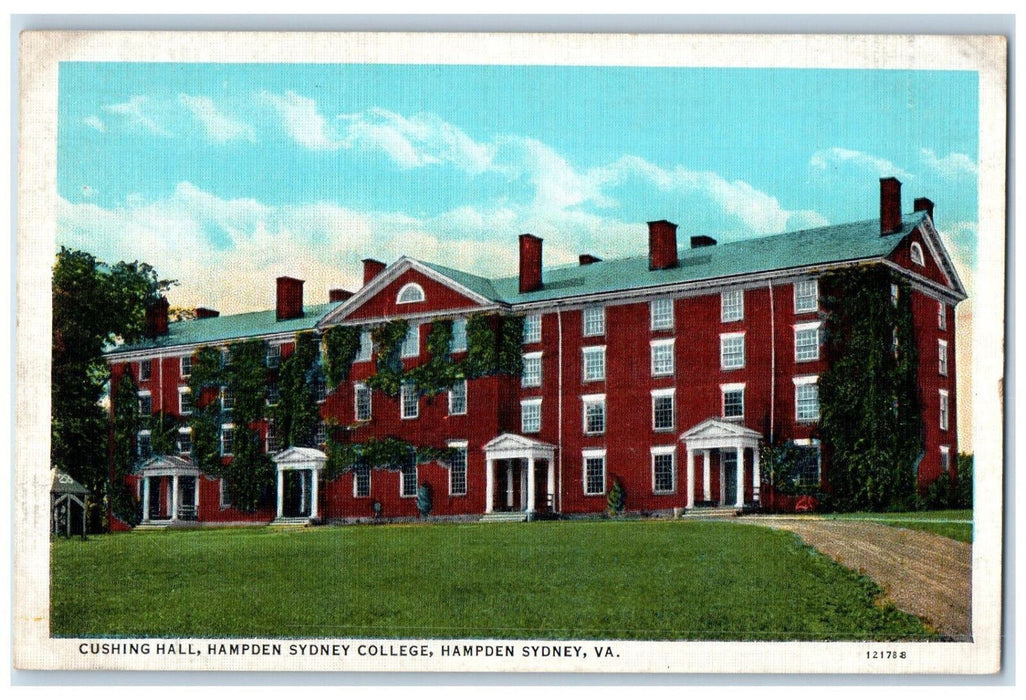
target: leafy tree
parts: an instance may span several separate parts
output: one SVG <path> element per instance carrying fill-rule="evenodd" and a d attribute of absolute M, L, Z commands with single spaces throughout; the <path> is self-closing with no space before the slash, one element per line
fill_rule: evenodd
<path fill-rule="evenodd" d="M 614 516 L 623 512 L 626 504 L 626 493 L 621 481 L 619 478 L 614 476 L 612 486 L 607 496 L 607 511 L 610 516 Z"/>
<path fill-rule="evenodd" d="M 108 498 L 113 514 L 128 525 L 135 526 L 142 519 L 140 509 L 125 480 L 136 461 L 135 443 L 140 423 L 136 398 L 137 394 L 137 387 L 130 372 L 123 371 L 117 384 L 112 399 L 113 442 L 111 449 L 111 482 L 109 486 Z"/>
<path fill-rule="evenodd" d="M 53 272 L 52 292 L 51 465 L 70 475 L 92 491 L 94 498 L 107 492 L 108 472 L 107 463 L 108 421 L 100 404 L 110 378 L 109 370 L 102 357 L 103 349 L 119 340 L 130 342 L 141 339 L 146 331 L 145 310 L 176 282 L 161 279 L 150 265 L 139 262 L 121 262 L 109 267 L 89 253 L 62 247 L 56 257 Z"/>
<path fill-rule="evenodd" d="M 973 508 L 974 466 L 974 458 L 973 454 L 959 453 L 957 459 L 957 479 L 954 489 L 952 506 L 956 508 Z"/>

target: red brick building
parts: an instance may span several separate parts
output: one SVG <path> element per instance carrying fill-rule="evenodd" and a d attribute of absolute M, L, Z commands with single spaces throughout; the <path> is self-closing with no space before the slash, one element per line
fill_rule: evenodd
<path fill-rule="evenodd" d="M 542 240 L 527 233 L 519 237 L 519 275 L 497 280 L 404 257 L 389 265 L 365 259 L 363 286 L 353 294 L 335 290 L 328 305 L 303 308 L 303 281 L 279 277 L 276 310 L 222 317 L 201 309 L 196 320 L 168 324 L 155 317 L 156 339 L 110 351 L 113 376 L 129 370 L 137 382 L 142 413 L 189 414 L 192 398 L 185 382 L 196 350 L 259 337 L 267 343 L 269 367 L 290 356 L 299 331 L 323 332 L 336 325 L 360 326 L 363 337 L 347 381 L 321 391 L 320 414 L 328 423 L 345 426 L 352 442 L 395 436 L 412 444 L 452 448 L 449 458 L 387 471 L 368 464 L 330 480 L 323 477 L 323 443 L 281 450 L 265 420 L 259 427 L 277 468 L 276 497 L 255 513 L 234 509 L 220 481 L 201 474 L 190 459 L 188 428 L 183 428 L 177 454 L 149 456 L 145 431 L 139 435 L 140 462 L 131 479 L 147 521 L 193 519 L 203 522 L 263 521 L 300 516 L 326 520 L 417 516 L 417 487 L 431 484 L 434 515 L 471 516 L 508 510 L 521 516 L 602 512 L 614 480 L 621 484 L 628 512 L 760 503 L 760 444 L 789 440 L 808 449 L 801 477 L 811 483 L 830 482 L 817 435 L 819 411 L 818 379 L 825 369 L 820 278 L 833 270 L 881 264 L 908 282 L 911 291 L 924 448 L 917 470 L 920 487 L 953 470 L 956 456 L 955 306 L 966 294 L 933 224 L 933 202 L 917 198 L 913 213 L 902 214 L 898 180 L 881 179 L 880 218 L 723 244 L 700 234 L 679 242 L 676 225 L 664 220 L 648 223 L 648 256 L 605 261 L 582 253 L 579 265 L 543 268 Z M 376 369 L 369 329 L 399 317 L 410 323 L 401 354 L 405 370 L 426 362 L 430 325 L 440 319 L 453 321 L 451 353 L 458 360 L 467 350 L 466 320 L 478 313 L 523 316 L 522 376 L 494 375 L 469 379 L 434 397 L 403 388 L 395 398 L 367 386 Z"/>

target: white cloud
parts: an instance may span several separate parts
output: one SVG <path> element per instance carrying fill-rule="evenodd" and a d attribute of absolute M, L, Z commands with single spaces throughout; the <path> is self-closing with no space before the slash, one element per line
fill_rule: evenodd
<path fill-rule="evenodd" d="M 811 156 L 809 166 L 815 170 L 826 173 L 834 173 L 842 168 L 849 167 L 869 172 L 881 177 L 887 177 L 891 176 L 907 179 L 912 178 L 909 173 L 887 159 L 863 152 L 836 147 L 817 151 Z"/>
<path fill-rule="evenodd" d="M 179 100 L 203 126 L 207 136 L 213 141 L 222 144 L 237 140 L 256 142 L 256 135 L 252 126 L 238 121 L 219 111 L 210 97 L 179 94 Z"/>
<path fill-rule="evenodd" d="M 167 137 L 172 137 L 171 133 L 162 127 L 149 115 L 145 111 L 149 101 L 147 97 L 138 95 L 130 98 L 127 102 L 102 106 L 105 111 L 123 118 L 130 125 L 142 128 L 156 135 Z"/>
<path fill-rule="evenodd" d="M 260 98 L 271 105 L 278 113 L 287 132 L 296 143 L 311 150 L 335 150 L 341 147 L 337 134 L 333 133 L 325 117 L 319 112 L 315 101 L 290 91 L 283 95 L 277 95 L 266 91 L 259 93 Z"/>
<path fill-rule="evenodd" d="M 965 154 L 957 153 L 951 153 L 943 157 L 938 157 L 932 149 L 920 148 L 920 154 L 925 166 L 931 170 L 943 176 L 952 179 L 965 176 L 976 178 L 977 173 L 977 164 Z"/>
<path fill-rule="evenodd" d="M 82 120 L 88 126 L 102 133 L 106 131 L 106 126 L 100 118 L 94 115 L 90 115 Z"/>

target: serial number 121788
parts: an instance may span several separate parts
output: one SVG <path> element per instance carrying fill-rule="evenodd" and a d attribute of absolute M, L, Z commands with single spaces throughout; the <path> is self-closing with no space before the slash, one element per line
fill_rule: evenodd
<path fill-rule="evenodd" d="M 870 650 L 866 652 L 866 659 L 906 659 L 906 651 L 882 650 Z"/>

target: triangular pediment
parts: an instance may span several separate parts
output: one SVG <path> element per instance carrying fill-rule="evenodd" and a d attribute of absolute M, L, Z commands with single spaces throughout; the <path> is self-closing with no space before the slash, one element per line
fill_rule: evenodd
<path fill-rule="evenodd" d="M 483 446 L 483 450 L 488 454 L 501 458 L 513 456 L 527 456 L 532 455 L 546 457 L 551 456 L 556 449 L 554 445 L 521 435 L 510 433 L 504 433 L 494 438 Z"/>
<path fill-rule="evenodd" d="M 316 463 L 323 464 L 328 459 L 325 453 L 314 448 L 292 446 L 275 454 L 272 459 L 276 464 L 281 465 L 310 464 Z"/>
<path fill-rule="evenodd" d="M 136 471 L 142 473 L 153 473 L 157 472 L 162 473 L 180 473 L 197 474 L 198 470 L 195 464 L 189 459 L 173 455 L 154 455 L 141 463 L 136 467 Z"/>
<path fill-rule="evenodd" d="M 739 439 L 752 440 L 762 440 L 761 434 L 740 424 L 713 418 L 709 418 L 694 426 L 682 435 L 682 439 L 686 441 L 701 440 L 735 440 Z"/>
<path fill-rule="evenodd" d="M 351 297 L 327 315 L 318 323 L 318 327 L 325 327 L 345 322 L 382 320 L 390 318 L 396 318 L 476 311 L 497 306 L 493 299 L 445 274 L 434 267 L 408 257 L 402 257 L 384 270 Z M 403 290 L 413 286 L 419 287 L 423 294 L 423 301 L 400 302 Z"/>
<path fill-rule="evenodd" d="M 929 218 L 924 218 L 919 228 L 922 232 L 930 254 L 947 279 L 949 287 L 963 299 L 967 297 L 965 288 L 956 270 L 953 262 L 948 254 L 940 236 Z"/>

